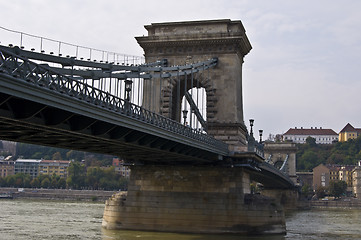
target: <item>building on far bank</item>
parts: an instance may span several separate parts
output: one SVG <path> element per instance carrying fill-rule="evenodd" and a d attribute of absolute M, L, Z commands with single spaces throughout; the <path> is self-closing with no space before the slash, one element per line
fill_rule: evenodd
<path fill-rule="evenodd" d="M 355 128 L 349 123 L 347 123 L 345 127 L 340 131 L 339 136 L 339 141 L 342 142 L 348 141 L 350 139 L 355 139 L 359 136 L 361 135 L 361 129 L 359 128 Z"/>
<path fill-rule="evenodd" d="M 361 161 L 359 161 L 358 164 L 358 166 L 353 169 L 352 172 L 352 191 L 355 197 L 359 199 L 361 199 Z"/>
<path fill-rule="evenodd" d="M 4 178 L 5 177 L 9 176 L 10 175 L 14 175 L 14 170 L 15 172 L 14 166 L 15 162 L 14 161 L 0 160 L 0 177 Z"/>
<path fill-rule="evenodd" d="M 339 141 L 338 140 L 339 135 L 333 130 L 331 129 L 323 129 L 322 127 L 318 128 L 317 127 L 313 128 L 314 127 L 308 128 L 302 128 L 304 127 L 299 128 L 295 127 L 297 128 L 290 128 L 287 132 L 283 134 L 283 140 L 286 141 L 290 141 L 303 144 L 306 143 L 306 138 L 311 137 L 315 139 L 317 144 L 331 144 L 335 141 Z"/>
<path fill-rule="evenodd" d="M 28 174 L 33 178 L 37 177 L 39 172 L 39 165 L 41 161 L 42 160 L 28 159 L 19 159 L 15 161 L 15 170 L 14 172 L 15 174 L 20 173 Z"/>
<path fill-rule="evenodd" d="M 323 164 L 321 164 L 314 168 L 313 169 L 313 190 L 315 190 L 320 187 L 327 187 L 329 186 L 330 178 L 330 169 Z"/>
<path fill-rule="evenodd" d="M 124 165 L 124 160 L 120 160 L 119 158 L 113 158 L 112 166 L 116 169 L 114 170 L 123 177 L 128 178 L 130 177 L 130 173 L 131 171 L 129 167 Z"/>
<path fill-rule="evenodd" d="M 338 179 L 346 182 L 347 184 L 347 190 L 348 192 L 352 192 L 352 183 L 353 185 L 352 176 L 352 172 L 355 168 L 355 166 L 345 165 L 347 166 L 340 166 L 338 174 L 339 175 Z"/>
<path fill-rule="evenodd" d="M 66 178 L 68 175 L 68 167 L 70 166 L 70 162 L 72 161 L 56 160 L 41 160 L 39 164 L 39 174 L 50 175 L 54 175 L 54 174 L 63 178 Z"/>
<path fill-rule="evenodd" d="M 324 187 L 328 187 L 330 182 L 333 181 L 340 180 L 346 182 L 347 186 L 347 192 L 352 192 L 353 190 L 354 182 L 353 178 L 354 170 L 357 167 L 354 165 L 327 165 L 321 164 L 319 165 L 313 169 L 313 189 L 315 190 L 320 186 Z"/>

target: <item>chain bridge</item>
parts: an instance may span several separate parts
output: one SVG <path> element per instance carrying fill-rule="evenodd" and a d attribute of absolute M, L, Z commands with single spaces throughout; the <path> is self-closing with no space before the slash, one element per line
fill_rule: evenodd
<path fill-rule="evenodd" d="M 58 54 L 44 52 L 42 41 L 40 51 L 24 48 L 22 35 L 20 46 L 0 45 L 0 139 L 115 155 L 124 159 L 133 168 L 127 197 L 116 195 L 106 203 L 103 225 L 108 228 L 193 232 L 284 232 L 284 216 L 277 213 L 280 209 L 251 193 L 250 185 L 251 181 L 262 183 L 265 188 L 286 190 L 294 188 L 294 184 L 286 174 L 264 160 L 263 145 L 254 139 L 253 132 L 249 134 L 243 120 L 242 81 L 242 70 L 243 58 L 252 49 L 241 21 L 221 20 L 168 23 L 159 23 L 146 26 L 149 35 L 136 38 L 145 53 L 145 62 L 127 63 L 115 55 L 101 60 L 92 59 L 92 50 L 87 58 L 79 56 L 77 46 L 75 56 L 62 54 L 59 41 Z"/>

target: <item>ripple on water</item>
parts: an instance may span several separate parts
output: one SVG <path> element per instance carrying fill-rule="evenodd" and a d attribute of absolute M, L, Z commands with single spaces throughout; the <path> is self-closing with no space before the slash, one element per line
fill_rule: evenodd
<path fill-rule="evenodd" d="M 287 236 L 258 236 L 250 237 L 230 235 L 212 235 L 190 234 L 163 233 L 132 231 L 118 231 L 106 230 L 101 228 L 102 216 L 104 209 L 104 203 L 74 202 L 44 201 L 22 200 L 15 199 L 13 200 L 2 200 L 0 207 L 0 240 L 9 240 L 34 239 L 38 240 L 47 239 L 57 240 L 64 239 L 91 240 L 95 239 L 110 240 L 208 240 L 243 240 L 247 239 L 256 240 L 283 240 L 287 239 L 298 240 L 316 240 L 361 239 L 361 229 L 358 227 L 361 219 L 361 209 L 357 210 L 329 210 L 319 211 L 319 210 L 296 212 L 287 217 L 286 221 L 287 225 Z"/>

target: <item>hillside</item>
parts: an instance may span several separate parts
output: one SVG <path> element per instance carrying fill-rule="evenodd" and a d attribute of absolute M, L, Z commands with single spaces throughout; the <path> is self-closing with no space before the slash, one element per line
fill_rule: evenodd
<path fill-rule="evenodd" d="M 306 144 L 297 144 L 298 150 L 296 155 L 297 161 L 297 171 L 312 171 L 312 169 L 322 163 L 326 164 L 355 165 L 361 158 L 361 136 L 356 139 L 345 142 L 338 142 L 331 145 L 326 145 L 316 144 L 313 138 L 310 137 L 306 140 Z"/>

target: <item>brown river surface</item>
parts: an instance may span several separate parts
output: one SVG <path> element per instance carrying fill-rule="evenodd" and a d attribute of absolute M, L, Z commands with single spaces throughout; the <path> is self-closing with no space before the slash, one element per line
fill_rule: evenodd
<path fill-rule="evenodd" d="M 104 208 L 104 203 L 51 201 L 41 200 L 10 200 L 0 199 L 0 240 L 37 239 L 50 239 L 54 240 L 67 239 L 90 239 L 113 240 L 206 240 L 242 240 L 246 239 L 261 240 L 312 239 L 323 239 L 327 240 L 346 239 L 361 239 L 361 209 L 314 210 L 295 212 L 287 216 L 286 221 L 287 234 L 283 236 L 258 236 L 214 235 L 190 234 L 162 233 L 134 231 L 115 231 L 105 230 L 101 228 L 102 216 Z"/>

